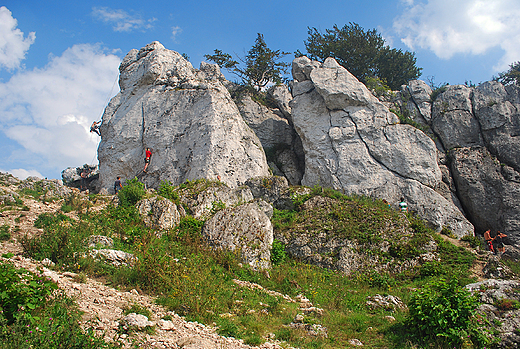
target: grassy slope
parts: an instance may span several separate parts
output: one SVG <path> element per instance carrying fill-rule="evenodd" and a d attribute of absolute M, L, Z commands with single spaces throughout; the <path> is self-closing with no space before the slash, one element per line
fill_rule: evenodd
<path fill-rule="evenodd" d="M 53 216 L 42 217 L 37 223 L 45 230 L 41 236 L 26 238 L 23 243 L 27 253 L 37 259 L 50 258 L 61 268 L 79 270 L 92 276 L 99 276 L 120 287 L 132 287 L 158 296 L 158 301 L 190 319 L 219 327 L 220 334 L 242 338 L 249 344 L 259 344 L 267 337 L 274 337 L 301 348 L 343 348 L 349 346 L 348 340 L 355 338 L 361 340 L 368 348 L 415 348 L 408 340 L 402 325 L 407 312 L 383 310 L 372 311 L 365 306 L 367 296 L 392 294 L 408 302 L 411 290 L 438 278 L 457 278 L 461 284 L 468 282 L 469 270 L 474 258 L 472 254 L 443 240 L 416 218 L 410 216 L 408 221 L 379 201 L 361 197 L 348 197 L 333 191 L 315 188 L 312 194 L 298 198 L 296 208 L 301 208 L 305 201 L 316 195 L 332 198 L 340 203 L 331 211 L 310 210 L 276 211 L 273 220 L 277 234 L 297 231 L 304 225 L 317 232 L 325 226 L 342 236 L 359 241 L 369 248 L 372 242 L 386 238 L 385 232 L 409 231 L 413 233 L 402 245 L 396 244 L 389 255 L 380 255 L 385 258 L 406 258 L 422 251 L 416 248 L 426 238 L 433 238 L 437 244 L 441 262 L 433 262 L 396 274 L 366 271 L 347 276 L 335 271 L 320 268 L 284 256 L 283 249 L 277 251 L 277 263 L 268 274 L 255 272 L 240 264 L 233 253 L 212 251 L 205 246 L 200 237 L 200 229 L 203 223 L 191 217 L 184 218 L 179 227 L 157 238 L 153 230 L 144 226 L 136 211 L 130 204 L 145 193 L 133 187 L 128 207 L 110 205 L 100 213 L 89 211 L 89 205 L 79 200 L 69 199 L 62 209 L 66 211 L 77 210 L 79 219 L 73 222 L 58 212 Z M 314 337 L 304 331 L 287 327 L 298 312 L 297 305 L 267 293 L 237 286 L 232 279 L 255 282 L 267 288 L 294 297 L 301 293 L 325 311 L 323 316 L 305 316 L 304 323 L 324 325 L 328 331 L 328 337 Z M 139 258 L 133 267 L 115 268 L 81 256 L 86 247 L 83 241 L 88 235 L 110 235 L 115 241 L 115 248 L 133 253 Z M 163 193 L 178 202 L 178 196 L 173 188 L 163 188 Z M 200 182 L 184 184 L 181 189 L 200 188 Z M 389 321 L 388 315 L 395 317 L 396 321 Z"/>

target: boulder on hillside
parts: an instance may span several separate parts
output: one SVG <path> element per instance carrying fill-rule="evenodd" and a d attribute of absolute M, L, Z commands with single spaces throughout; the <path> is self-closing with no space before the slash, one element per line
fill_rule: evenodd
<path fill-rule="evenodd" d="M 136 206 L 145 224 L 150 227 L 155 227 L 161 229 L 172 229 L 178 225 L 182 217 L 186 215 L 182 206 L 178 206 L 169 200 L 161 197 L 155 196 L 155 197 L 144 199 L 139 201 Z"/>
<path fill-rule="evenodd" d="M 473 233 L 473 227 L 452 201 L 448 200 L 434 190 L 442 180 L 442 174 L 437 162 L 437 151 L 435 143 L 421 131 L 409 125 L 399 124 L 399 118 L 369 92 L 367 88 L 332 58 L 328 58 L 324 63 L 314 62 L 304 56 L 293 60 L 293 76 L 295 80 L 293 87 L 293 99 L 290 104 L 294 126 L 300 137 L 305 153 L 305 172 L 301 185 L 311 186 L 319 185 L 333 188 L 348 193 L 352 193 L 385 199 L 392 203 L 397 203 L 402 196 L 406 199 L 409 208 L 431 223 L 439 230 L 447 225 L 458 237 Z"/>
<path fill-rule="evenodd" d="M 158 42 L 154 42 L 139 50 L 131 50 L 120 65 L 120 93 L 113 98 L 105 110 L 101 127 L 102 138 L 98 150 L 101 187 L 111 189 L 117 176 L 132 178 L 137 175 L 148 187 L 156 188 L 164 179 L 176 186 L 185 181 L 202 178 L 215 179 L 219 176 L 223 182 L 232 187 L 236 187 L 254 175 L 268 175 L 268 167 L 263 149 L 256 135 L 244 122 L 228 91 L 222 83 L 225 79 L 216 65 L 202 63 L 198 71 L 178 53 L 166 49 Z M 145 148 L 151 148 L 153 153 L 147 173 L 143 173 Z"/>
<path fill-rule="evenodd" d="M 235 207 L 218 211 L 213 217 L 206 221 L 203 227 L 202 232 L 203 237 L 209 244 L 215 248 L 239 252 L 243 263 L 249 264 L 253 269 L 258 270 L 268 269 L 271 265 L 270 256 L 270 252 L 273 241 L 273 228 L 269 217 L 266 213 L 272 212 L 272 207 L 262 199 Z"/>
<path fill-rule="evenodd" d="M 181 203 L 187 207 L 192 215 L 196 218 L 208 218 L 219 210 L 226 208 L 237 206 L 241 204 L 249 202 L 253 200 L 253 195 L 248 187 L 230 188 L 223 183 L 201 180 L 196 182 L 191 186 L 183 187 L 182 185 L 177 191 Z"/>
<path fill-rule="evenodd" d="M 85 172 L 86 175 L 84 184 L 85 188 L 92 192 L 99 192 L 99 169 L 97 165 L 90 166 L 92 165 L 85 164 L 85 165 L 78 167 L 69 167 L 61 172 L 63 184 L 69 187 L 77 188 L 81 188 L 82 184 L 81 172 Z"/>

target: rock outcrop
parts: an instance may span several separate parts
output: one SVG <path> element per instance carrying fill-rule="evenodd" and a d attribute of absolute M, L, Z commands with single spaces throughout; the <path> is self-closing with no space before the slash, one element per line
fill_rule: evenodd
<path fill-rule="evenodd" d="M 202 234 L 208 243 L 216 248 L 225 249 L 239 253 L 243 262 L 249 264 L 253 269 L 258 270 L 267 269 L 271 267 L 270 252 L 273 241 L 273 228 L 270 219 L 272 215 L 272 207 L 262 199 L 254 202 L 248 203 L 235 208 L 226 209 L 219 211 L 203 225 Z"/>
<path fill-rule="evenodd" d="M 458 237 L 473 233 L 473 227 L 454 203 L 433 190 L 442 181 L 442 174 L 438 164 L 438 157 L 435 143 L 423 132 L 409 125 L 400 124 L 398 117 L 369 92 L 367 88 L 332 58 L 327 59 L 323 64 L 312 61 L 304 56 L 293 60 L 293 75 L 296 80 L 293 86 L 293 99 L 290 103 L 294 125 L 302 141 L 305 152 L 305 173 L 301 184 L 309 186 L 319 185 L 333 188 L 348 193 L 360 194 L 384 199 L 396 204 L 401 196 L 405 198 L 411 211 L 416 212 L 439 229 L 447 225 Z"/>
<path fill-rule="evenodd" d="M 120 93 L 113 98 L 105 110 L 101 132 L 102 138 L 98 151 L 101 187 L 111 190 L 117 175 L 127 179 L 137 175 L 149 187 L 157 187 L 162 181 L 167 180 L 176 185 L 188 180 L 201 178 L 216 179 L 219 175 L 221 180 L 233 188 L 256 175 L 268 175 L 268 168 L 264 152 L 256 135 L 244 122 L 223 83 L 224 79 L 217 65 L 202 63 L 198 71 L 178 53 L 165 49 L 160 43 L 154 42 L 139 50 L 131 50 L 125 57 L 120 66 Z M 140 174 L 144 166 L 144 148 L 151 148 L 153 154 L 147 175 Z"/>

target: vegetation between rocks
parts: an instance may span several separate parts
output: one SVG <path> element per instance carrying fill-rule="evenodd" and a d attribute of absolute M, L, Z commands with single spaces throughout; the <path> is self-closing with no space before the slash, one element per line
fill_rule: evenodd
<path fill-rule="evenodd" d="M 72 219 L 61 212 L 41 215 L 34 224 L 44 230 L 40 235 L 23 238 L 22 242 L 26 253 L 37 260 L 50 259 L 58 270 L 68 270 L 98 278 L 112 285 L 128 289 L 132 288 L 157 296 L 157 301 L 190 320 L 216 326 L 219 334 L 240 338 L 252 345 L 275 339 L 299 348 L 345 348 L 350 340 L 357 339 L 369 348 L 415 348 L 426 343 L 444 347 L 458 343 L 468 348 L 479 348 L 489 344 L 486 335 L 479 335 L 478 319 L 473 313 L 475 302 L 459 290 L 471 280 L 469 270 L 475 258 L 471 253 L 446 241 L 426 226 L 420 219 L 394 211 L 381 201 L 359 196 L 347 196 L 333 190 L 316 187 L 304 195 L 293 195 L 294 210 L 275 210 L 273 220 L 275 235 L 306 229 L 310 233 L 326 230 L 335 236 L 355 241 L 368 250 L 371 245 L 386 241 L 391 244 L 387 252 L 374 250 L 383 259 L 405 260 L 423 253 L 422 246 L 429 241 L 435 241 L 439 258 L 399 272 L 367 270 L 347 276 L 339 271 L 320 268 L 290 256 L 284 243 L 275 240 L 271 255 L 273 267 L 267 272 L 255 271 L 240 262 L 238 253 L 211 250 L 202 239 L 201 230 L 204 222 L 189 215 L 181 219 L 177 227 L 159 234 L 144 224 L 134 204 L 146 195 L 139 182 L 133 181 L 119 193 L 119 206 L 110 204 L 100 211 L 92 211 L 91 205 L 70 205 L 78 219 Z M 424 305 L 454 289 L 461 301 L 448 304 L 458 314 L 456 327 L 435 330 L 427 323 L 420 324 L 421 314 L 428 311 Z M 115 266 L 91 256 L 87 242 L 90 235 L 104 235 L 113 239 L 115 248 L 132 254 L 136 257 L 131 263 Z M 188 192 L 196 192 L 212 184 L 205 181 L 193 181 L 178 187 L 163 182 L 158 192 L 174 200 Z M 389 308 L 373 309 L 366 304 L 367 298 L 377 294 L 397 296 L 410 306 L 410 310 Z M 301 294 L 323 311 L 304 314 L 297 304 L 282 295 L 295 299 Z M 416 325 L 432 330 L 419 340 L 415 332 Z M 311 205 L 320 198 L 329 199 L 330 209 Z M 238 285 L 236 280 L 246 281 L 263 287 L 246 287 Z M 439 314 L 430 321 L 454 321 Z M 298 314 L 302 314 L 300 327 L 291 326 Z M 308 329 L 326 328 L 321 333 Z M 4 328 L 12 329 L 13 323 Z M 421 298 L 424 293 L 430 298 Z M 280 292 L 275 294 L 264 290 Z"/>

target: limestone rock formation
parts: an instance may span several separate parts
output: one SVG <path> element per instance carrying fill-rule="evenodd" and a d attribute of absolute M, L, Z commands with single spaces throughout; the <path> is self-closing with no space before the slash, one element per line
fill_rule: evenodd
<path fill-rule="evenodd" d="M 293 99 L 290 103 L 293 123 L 301 139 L 305 153 L 305 173 L 301 184 L 309 186 L 319 185 L 334 188 L 343 192 L 361 194 L 385 199 L 396 204 L 401 196 L 407 200 L 409 208 L 430 222 L 440 230 L 444 226 L 448 226 L 459 237 L 473 232 L 473 227 L 452 201 L 448 200 L 434 190 L 442 179 L 435 143 L 421 131 L 409 125 L 400 124 L 398 117 L 369 92 L 367 88 L 332 58 L 328 58 L 323 64 L 311 61 L 304 56 L 293 60 L 293 75 L 296 80 L 293 86 Z"/>
<path fill-rule="evenodd" d="M 208 218 L 220 209 L 233 207 L 253 200 L 253 195 L 249 189 L 243 187 L 232 189 L 221 183 L 212 183 L 200 182 L 202 188 L 179 189 L 180 200 L 190 211 L 195 218 Z"/>
<path fill-rule="evenodd" d="M 140 200 L 136 205 L 140 215 L 147 226 L 156 227 L 160 229 L 171 229 L 178 225 L 182 216 L 186 216 L 182 206 L 179 207 L 174 203 L 167 199 L 156 196 L 151 198 Z"/>
<path fill-rule="evenodd" d="M 272 208 L 269 204 L 262 200 L 257 201 L 241 205 L 235 208 L 226 209 L 219 211 L 203 225 L 202 235 L 211 246 L 222 249 L 239 252 L 243 262 L 248 264 L 254 269 L 258 270 L 270 268 L 270 251 L 273 241 L 273 228 L 269 217 L 266 213 L 270 209 L 272 215 Z"/>
<path fill-rule="evenodd" d="M 259 140 L 252 130 L 246 125 L 223 83 L 224 79 L 217 65 L 202 63 L 198 71 L 178 53 L 165 49 L 159 42 L 154 42 L 139 50 L 131 50 L 125 57 L 120 66 L 120 93 L 111 100 L 105 111 L 101 128 L 102 139 L 98 149 L 101 186 L 110 190 L 117 176 L 127 179 L 137 175 L 149 187 L 158 187 L 163 179 L 177 185 L 187 180 L 202 178 L 214 179 L 218 176 L 231 187 L 236 187 L 252 176 L 268 174 L 268 166 Z M 147 174 L 140 174 L 144 166 L 144 148 L 151 148 L 153 154 Z"/>
<path fill-rule="evenodd" d="M 447 159 L 462 207 L 479 234 L 488 229 L 505 232 L 512 243 L 520 242 L 520 205 L 517 199 L 520 195 L 520 140 L 520 88 L 513 85 L 506 87 L 497 82 L 486 82 L 474 88 L 459 85 L 448 87 L 435 101 L 432 107 L 432 128 L 448 153 Z"/>
<path fill-rule="evenodd" d="M 287 178 L 290 184 L 295 185 L 300 184 L 303 174 L 303 167 L 304 157 L 300 139 L 295 131 L 290 118 L 290 113 L 288 89 L 281 87 L 273 87 L 269 92 L 275 96 L 271 97 L 277 102 L 278 108 L 270 108 L 255 101 L 249 95 L 245 95 L 236 103 L 242 116 L 246 122 L 253 130 L 259 138 L 262 145 L 268 155 L 269 164 L 274 172 L 278 171 Z"/>

